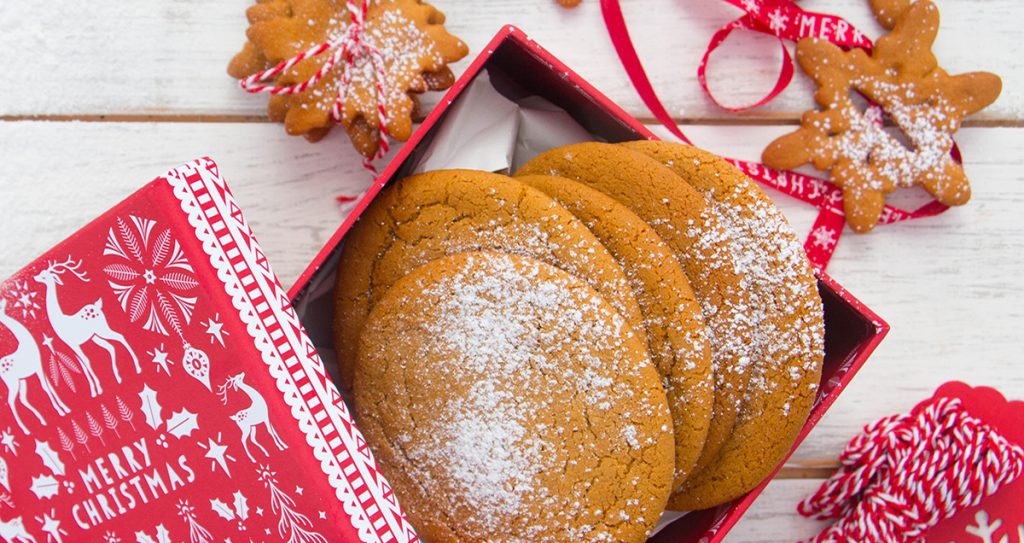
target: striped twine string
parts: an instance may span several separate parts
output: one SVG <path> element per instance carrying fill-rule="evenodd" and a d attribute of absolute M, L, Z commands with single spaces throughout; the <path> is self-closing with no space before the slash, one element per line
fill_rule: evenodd
<path fill-rule="evenodd" d="M 377 170 L 371 162 L 384 156 L 389 150 L 387 122 L 389 118 L 386 106 L 387 88 L 387 74 L 382 52 L 364 40 L 365 24 L 368 7 L 368 1 L 347 0 L 346 5 L 351 21 L 347 29 L 338 37 L 324 42 L 281 62 L 269 69 L 254 74 L 240 81 L 241 88 L 250 93 L 269 93 L 273 95 L 292 95 L 304 92 L 318 83 L 341 62 L 343 66 L 335 100 L 331 109 L 331 118 L 334 123 L 341 123 L 344 105 L 351 85 L 351 73 L 358 59 L 368 57 L 373 68 L 377 98 L 378 148 L 374 155 L 364 160 L 364 167 L 375 174 Z M 321 56 L 329 52 L 330 55 L 318 71 L 308 79 L 291 85 L 278 85 L 266 82 L 289 70 L 304 60 Z"/>
<path fill-rule="evenodd" d="M 797 507 L 802 516 L 838 520 L 810 541 L 817 543 L 854 541 L 879 542 L 922 542 L 926 530 L 961 510 L 978 505 L 981 501 L 1024 473 L 1024 449 L 1010 442 L 989 426 L 966 412 L 957 398 L 938 398 L 912 414 L 890 416 L 865 427 L 864 431 L 852 440 L 842 454 L 840 469 L 815 492 Z"/>

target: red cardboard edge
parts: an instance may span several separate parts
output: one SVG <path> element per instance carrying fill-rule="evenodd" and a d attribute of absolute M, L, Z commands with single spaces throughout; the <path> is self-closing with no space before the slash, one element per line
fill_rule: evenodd
<path fill-rule="evenodd" d="M 419 541 L 393 497 L 390 486 L 379 471 L 340 395 L 328 376 L 324 365 L 265 256 L 218 166 L 209 156 L 176 166 L 155 180 L 167 185 L 187 228 L 191 229 L 217 278 L 217 282 L 236 310 L 282 402 L 296 425 L 304 435 L 305 443 L 312 455 L 311 471 L 323 476 L 325 498 L 338 501 L 347 515 L 349 524 L 360 541 L 378 541 L 390 537 L 398 541 Z"/>

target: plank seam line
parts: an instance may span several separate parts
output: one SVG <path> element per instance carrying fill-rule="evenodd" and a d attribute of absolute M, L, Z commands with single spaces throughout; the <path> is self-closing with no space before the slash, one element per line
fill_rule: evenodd
<path fill-rule="evenodd" d="M 0 115 L 0 122 L 49 122 L 134 123 L 273 123 L 264 115 L 185 114 L 52 114 L 32 115 L 18 114 L 16 115 Z M 673 119 L 676 123 L 682 126 L 702 125 L 713 126 L 796 126 L 799 122 L 797 118 L 781 116 L 766 117 L 706 117 L 679 119 Z M 1024 128 L 1024 119 L 981 119 L 966 119 L 961 126 L 966 128 L 977 127 L 991 127 Z M 650 117 L 638 117 L 637 120 L 647 125 L 657 125 L 659 121 Z M 423 119 L 414 119 L 417 123 Z"/>

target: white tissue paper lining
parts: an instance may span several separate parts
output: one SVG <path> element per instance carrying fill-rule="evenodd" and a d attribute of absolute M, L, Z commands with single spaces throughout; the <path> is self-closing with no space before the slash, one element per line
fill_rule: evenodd
<path fill-rule="evenodd" d="M 516 101 L 501 94 L 492 83 L 486 68 L 471 82 L 450 107 L 432 139 L 409 173 L 456 168 L 508 173 L 545 150 L 562 145 L 600 139 L 587 131 L 561 108 L 538 96 L 528 96 Z M 337 381 L 335 355 L 332 343 L 331 324 L 333 317 L 333 292 L 340 251 L 336 249 L 310 281 L 305 294 L 296 307 L 297 313 L 333 378 Z"/>

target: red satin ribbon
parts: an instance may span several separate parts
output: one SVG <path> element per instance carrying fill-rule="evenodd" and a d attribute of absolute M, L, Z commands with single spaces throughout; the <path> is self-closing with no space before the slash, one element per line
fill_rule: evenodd
<path fill-rule="evenodd" d="M 682 141 L 688 144 L 693 144 L 680 130 L 657 96 L 643 67 L 630 36 L 617 0 L 610 1 L 602 0 L 601 5 L 602 11 L 612 42 L 625 69 L 631 81 L 644 103 L 656 118 L 674 135 Z"/>
<path fill-rule="evenodd" d="M 743 10 L 744 16 L 722 27 L 714 34 L 698 69 L 698 78 L 704 90 L 717 105 L 731 111 L 739 111 L 764 104 L 779 94 L 792 80 L 794 69 L 792 59 L 783 40 L 797 40 L 807 37 L 817 37 L 845 47 L 872 48 L 872 42 L 843 18 L 804 10 L 790 0 L 723 0 Z M 783 51 L 783 64 L 779 79 L 768 95 L 752 105 L 737 108 L 723 105 L 711 94 L 706 82 L 706 66 L 711 53 L 736 29 L 745 29 L 777 36 Z M 840 189 L 826 180 L 798 173 L 775 170 L 759 163 L 727 159 L 755 180 L 819 208 L 820 212 L 804 245 L 809 259 L 816 268 L 825 269 L 844 230 L 845 220 Z M 643 67 L 630 37 L 618 0 L 601 0 L 602 13 L 612 42 L 629 77 L 646 106 L 669 131 L 685 143 L 693 144 L 679 129 L 658 98 Z M 911 212 L 886 205 L 879 224 L 887 224 L 936 215 L 949 208 L 935 200 Z M 953 158 L 960 160 L 959 150 L 954 145 Z"/>
<path fill-rule="evenodd" d="M 765 185 L 819 208 L 819 213 L 804 244 L 804 249 L 810 261 L 816 268 L 824 270 L 831 258 L 845 227 L 845 214 L 843 208 L 842 191 L 835 185 L 822 179 L 791 171 L 776 170 L 759 163 L 726 158 L 726 160 L 736 166 L 748 176 Z M 937 215 L 947 210 L 949 207 L 934 200 L 912 211 L 908 211 L 889 205 L 884 206 L 879 224 L 888 224 Z"/>
<path fill-rule="evenodd" d="M 782 92 L 792 80 L 795 71 L 793 60 L 785 44 L 785 40 L 797 41 L 806 37 L 819 37 L 845 47 L 860 47 L 870 51 L 872 44 L 862 33 L 845 20 L 832 15 L 805 11 L 788 0 L 723 0 L 745 11 L 746 15 L 726 24 L 713 35 L 697 71 L 699 81 L 704 91 L 715 104 L 729 111 L 738 112 L 765 104 Z M 782 53 L 782 64 L 780 74 L 774 87 L 766 96 L 754 103 L 746 106 L 734 107 L 722 104 L 709 89 L 706 78 L 706 69 L 711 53 L 721 45 L 733 31 L 738 29 L 755 31 L 777 37 Z"/>

